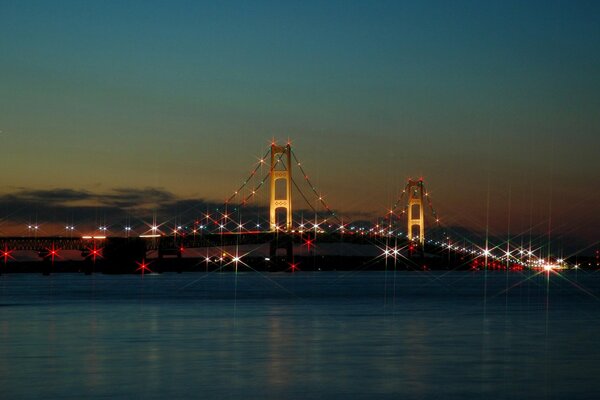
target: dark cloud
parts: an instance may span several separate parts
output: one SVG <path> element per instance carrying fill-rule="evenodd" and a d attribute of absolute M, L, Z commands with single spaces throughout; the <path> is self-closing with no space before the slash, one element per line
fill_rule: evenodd
<path fill-rule="evenodd" d="M 22 188 L 15 192 L 0 196 L 0 214 L 3 224 L 14 224 L 32 220 L 64 224 L 66 220 L 79 224 L 95 223 L 99 221 L 119 221 L 132 218 L 146 218 L 154 215 L 163 216 L 172 215 L 173 212 L 181 214 L 190 214 L 200 209 L 213 209 L 219 205 L 199 199 L 180 199 L 170 192 L 157 188 L 117 188 L 105 193 L 95 193 L 83 190 L 64 189 L 60 188 L 48 190 L 32 190 Z"/>
<path fill-rule="evenodd" d="M 97 228 L 100 223 L 115 227 L 126 224 L 139 225 L 153 221 L 160 223 L 167 221 L 174 224 L 189 224 L 196 220 L 202 220 L 207 212 L 217 219 L 225 210 L 224 204 L 199 198 L 193 199 L 182 199 L 170 192 L 159 188 L 118 188 L 102 193 L 95 193 L 85 190 L 78 190 L 59 188 L 48 190 L 34 190 L 22 188 L 14 192 L 0 196 L 0 235 L 19 235 L 26 226 L 34 221 L 47 226 L 55 226 L 45 231 L 46 234 L 63 234 L 65 223 L 77 225 L 80 230 Z M 459 226 L 450 227 L 429 227 L 428 237 L 440 240 L 448 236 L 466 243 L 481 243 L 486 234 Z M 227 212 L 234 221 L 255 221 L 265 227 L 268 222 L 268 210 L 267 206 L 253 205 L 244 206 L 228 205 Z M 351 215 L 340 215 L 336 218 L 326 214 L 320 214 L 319 219 L 327 216 L 332 223 L 337 223 L 339 219 L 358 227 L 369 227 L 374 218 L 366 213 L 358 212 Z M 542 247 L 546 236 L 542 233 L 533 233 L 524 237 L 513 237 L 512 240 L 519 240 L 526 243 L 532 236 L 536 246 Z M 294 219 L 310 222 L 314 217 L 314 210 L 300 210 L 294 211 Z M 583 246 L 584 242 L 577 237 L 555 235 L 553 240 Z M 489 237 L 490 243 L 501 244 L 506 239 L 499 237 Z"/>
<path fill-rule="evenodd" d="M 118 188 L 102 193 L 96 193 L 85 190 L 64 189 L 36 190 L 21 188 L 14 192 L 0 196 L 0 233 L 9 235 L 4 228 L 8 225 L 26 225 L 34 220 L 42 223 L 63 225 L 69 223 L 78 225 L 117 224 L 127 221 L 156 219 L 160 221 L 173 220 L 183 223 L 201 218 L 206 213 L 225 212 L 224 204 L 199 198 L 183 199 L 168 191 L 158 188 Z M 256 216 L 267 219 L 268 211 L 265 207 L 253 205 L 242 207 L 235 205 L 228 205 L 227 212 L 233 218 L 252 219 Z"/>
<path fill-rule="evenodd" d="M 57 188 L 59 189 L 41 190 L 20 189 L 16 192 L 7 194 L 0 196 L 0 204 L 9 204 L 18 205 L 18 204 L 58 208 L 73 207 L 73 204 L 83 203 L 87 207 L 99 207 L 134 208 L 146 205 L 151 205 L 160 206 L 167 203 L 176 201 L 176 196 L 167 191 L 155 188 L 146 188 L 142 189 L 132 188 L 116 188 L 107 193 L 94 193 L 84 190 L 80 190 Z"/>
<path fill-rule="evenodd" d="M 96 200 L 101 204 L 108 206 L 126 209 L 132 209 L 149 207 L 159 207 L 165 204 L 176 202 L 177 200 L 175 195 L 167 191 L 155 188 L 133 189 L 135 188 L 118 188 L 109 193 L 97 195 Z"/>
<path fill-rule="evenodd" d="M 63 225 L 67 222 L 79 225 L 85 224 L 112 223 L 117 224 L 124 220 L 141 219 L 176 220 L 183 223 L 201 218 L 207 213 L 227 212 L 234 220 L 255 220 L 263 225 L 268 217 L 268 207 L 250 204 L 243 207 L 235 204 L 226 205 L 200 198 L 182 199 L 170 192 L 159 188 L 117 188 L 101 193 L 95 193 L 90 191 L 58 188 L 47 190 L 35 190 L 20 188 L 16 192 L 0 195 L 0 218 L 3 224 L 27 224 L 33 220 Z M 298 209 L 294 213 L 294 218 L 310 220 L 314 217 L 314 211 Z M 332 215 L 319 214 L 320 219 Z"/>
<path fill-rule="evenodd" d="M 58 204 L 75 201 L 89 200 L 95 196 L 86 191 L 81 190 L 65 189 L 37 190 L 21 189 L 18 192 L 4 195 L 0 197 L 0 202 L 23 202 L 31 204 L 44 204 L 50 202 Z"/>

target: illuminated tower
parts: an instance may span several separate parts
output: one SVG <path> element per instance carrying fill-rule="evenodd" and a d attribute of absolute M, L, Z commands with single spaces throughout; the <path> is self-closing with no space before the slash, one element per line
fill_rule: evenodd
<path fill-rule="evenodd" d="M 423 196 L 423 183 L 422 179 L 415 181 L 409 179 L 407 186 L 408 200 L 408 216 L 407 220 L 408 224 L 407 231 L 409 240 L 413 240 L 413 228 L 417 226 L 419 227 L 419 234 L 418 238 L 421 245 L 424 245 L 425 235 L 424 219 Z M 418 216 L 414 217 L 413 213 L 414 209 L 413 208 L 418 206 Z"/>
<path fill-rule="evenodd" d="M 277 146 L 274 142 L 271 147 L 270 182 L 270 227 L 271 231 L 277 231 L 277 210 L 284 208 L 286 211 L 286 220 L 285 229 L 287 232 L 291 231 L 292 225 L 291 172 L 291 148 L 290 144 L 283 146 Z M 278 193 L 276 189 L 277 182 L 281 180 L 285 181 L 285 193 Z"/>

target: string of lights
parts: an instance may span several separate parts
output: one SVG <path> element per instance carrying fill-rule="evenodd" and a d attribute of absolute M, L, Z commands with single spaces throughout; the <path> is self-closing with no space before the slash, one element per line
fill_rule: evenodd
<path fill-rule="evenodd" d="M 295 162 L 301 172 L 304 179 L 311 189 L 314 194 L 317 198 L 321 204 L 327 211 L 331 217 L 335 218 L 337 221 L 341 223 L 341 220 L 336 214 L 330 207 L 324 199 L 322 195 L 318 192 L 316 187 L 311 181 L 308 175 L 303 168 L 301 163 L 294 152 L 292 151 L 292 155 Z"/>
<path fill-rule="evenodd" d="M 246 180 L 244 180 L 242 184 L 225 202 L 225 204 L 227 204 L 231 202 L 244 188 L 256 174 L 261 166 L 262 165 L 264 164 L 266 156 L 270 153 L 270 148 L 263 156 L 257 164 L 254 169 Z M 261 186 L 263 182 L 261 182 Z"/>

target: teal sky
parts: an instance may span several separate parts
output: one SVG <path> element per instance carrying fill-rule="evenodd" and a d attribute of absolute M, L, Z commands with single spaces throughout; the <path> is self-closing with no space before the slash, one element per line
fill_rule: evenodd
<path fill-rule="evenodd" d="M 0 192 L 8 194 L 26 190 L 68 189 L 107 193 L 117 188 L 159 188 L 183 199 L 223 200 L 241 183 L 272 138 L 291 139 L 297 155 L 333 207 L 343 212 L 385 213 L 408 177 L 424 176 L 439 214 L 450 223 L 481 229 L 489 216 L 492 229 L 521 231 L 537 224 L 560 234 L 580 236 L 592 244 L 600 239 L 600 3 L 593 1 L 373 1 L 290 2 L 110 1 L 0 1 L 0 168 Z"/>

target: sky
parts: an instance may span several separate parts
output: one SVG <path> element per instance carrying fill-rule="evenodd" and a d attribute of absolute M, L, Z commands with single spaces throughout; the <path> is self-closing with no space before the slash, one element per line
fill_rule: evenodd
<path fill-rule="evenodd" d="M 594 1 L 263 1 L 0 1 L 0 234 L 13 234 L 33 219 L 62 225 L 66 214 L 73 219 L 110 218 L 112 209 L 176 211 L 222 202 L 244 181 L 273 139 L 290 142 L 315 186 L 339 214 L 362 219 L 386 214 L 409 177 L 423 177 L 439 217 L 448 225 L 505 235 L 532 231 L 548 235 L 560 245 L 569 240 L 583 248 L 597 245 L 600 237 L 600 3 Z M 255 205 L 267 200 L 263 194 Z"/>

